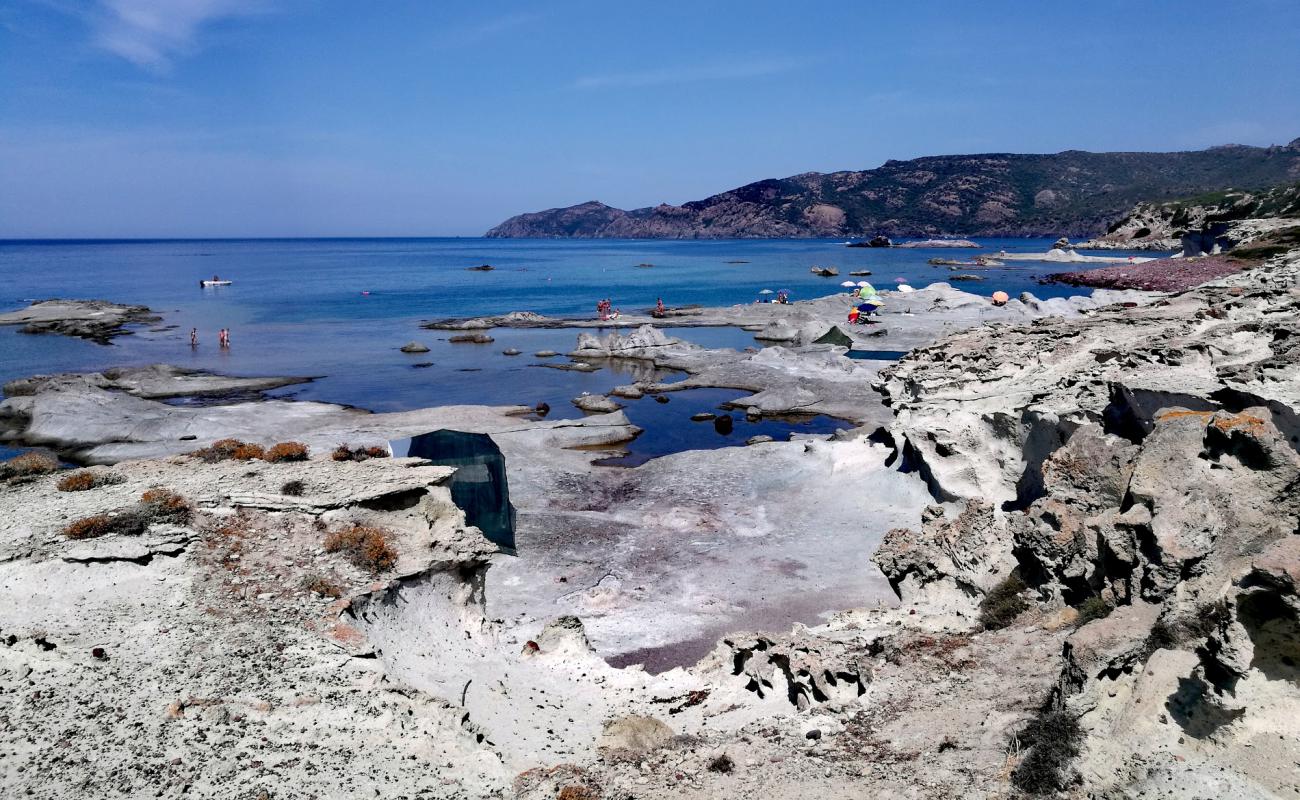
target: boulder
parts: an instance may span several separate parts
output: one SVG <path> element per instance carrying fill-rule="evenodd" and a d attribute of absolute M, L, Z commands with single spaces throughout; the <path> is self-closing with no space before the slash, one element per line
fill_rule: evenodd
<path fill-rule="evenodd" d="M 632 760 L 666 745 L 673 739 L 673 730 L 663 722 L 653 717 L 641 715 L 629 715 L 606 722 L 597 747 L 602 753 L 611 758 Z"/>
<path fill-rule="evenodd" d="M 932 611 L 974 617 L 980 599 L 995 586 L 1010 575 L 1017 564 L 1005 526 L 989 503 L 973 500 L 955 517 L 949 517 L 942 506 L 931 506 L 922 514 L 922 530 L 894 529 L 886 533 L 871 561 L 879 567 L 902 602 L 907 605 L 924 604 Z"/>
<path fill-rule="evenodd" d="M 416 341 L 411 341 L 399 348 L 401 352 L 408 353 L 425 353 L 431 351 L 428 346 Z"/>
<path fill-rule="evenodd" d="M 799 339 L 799 331 L 783 320 L 777 320 L 767 324 L 763 329 L 754 334 L 754 338 L 761 341 L 790 342 Z"/>
<path fill-rule="evenodd" d="M 595 395 L 585 394 L 573 399 L 573 404 L 586 413 L 598 414 L 611 413 L 624 407 L 602 395 Z"/>

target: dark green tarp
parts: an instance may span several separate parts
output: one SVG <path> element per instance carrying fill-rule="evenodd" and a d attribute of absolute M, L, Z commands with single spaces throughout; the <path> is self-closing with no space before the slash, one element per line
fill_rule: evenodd
<path fill-rule="evenodd" d="M 515 508 L 510 504 L 504 456 L 489 435 L 446 430 L 439 430 L 412 437 L 407 455 L 426 459 L 432 463 L 458 468 L 450 481 L 452 500 L 465 512 L 467 523 L 479 528 L 490 541 L 513 553 L 515 549 Z"/>
<path fill-rule="evenodd" d="M 851 347 L 853 343 L 852 339 L 840 329 L 836 326 L 832 326 L 827 332 L 813 341 L 814 344 L 830 344 L 847 347 Z"/>

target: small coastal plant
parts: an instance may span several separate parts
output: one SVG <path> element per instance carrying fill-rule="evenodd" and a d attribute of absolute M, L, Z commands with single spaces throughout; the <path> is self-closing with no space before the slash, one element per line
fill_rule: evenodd
<path fill-rule="evenodd" d="M 118 532 L 122 522 L 117 518 L 107 514 L 99 514 L 77 520 L 66 526 L 63 532 L 66 537 L 73 540 L 82 540 L 96 538 Z"/>
<path fill-rule="evenodd" d="M 372 446 L 352 448 L 345 444 L 340 444 L 331 454 L 332 459 L 339 462 L 356 461 L 363 461 L 373 458 L 386 458 L 390 456 L 388 449 L 381 446 Z"/>
<path fill-rule="evenodd" d="M 1065 710 L 1049 708 L 1042 711 L 1016 735 L 1019 747 L 1029 749 L 1012 774 L 1012 783 L 1023 792 L 1034 795 L 1052 794 L 1066 787 L 1069 775 L 1068 766 L 1079 755 L 1084 734 L 1076 719 Z"/>
<path fill-rule="evenodd" d="M 995 586 L 979 604 L 979 621 L 986 630 L 997 630 L 1007 627 L 1022 613 L 1028 609 L 1028 604 L 1021 595 L 1028 588 L 1020 577 L 1012 574 Z"/>
<path fill-rule="evenodd" d="M 376 573 L 390 569 L 396 565 L 397 553 L 388 540 L 388 532 L 375 527 L 359 525 L 352 526 L 329 533 L 324 542 L 325 551 L 331 553 L 342 553 L 358 568 Z"/>
<path fill-rule="evenodd" d="M 66 492 L 86 491 L 104 486 L 119 484 L 125 481 L 123 477 L 114 473 L 102 472 L 93 472 L 89 470 L 80 470 L 64 476 L 56 485 L 57 491 Z"/>
<path fill-rule="evenodd" d="M 295 462 L 308 460 L 309 448 L 305 444 L 291 441 L 276 444 L 265 452 L 265 460 L 272 463 L 287 462 Z"/>
<path fill-rule="evenodd" d="M 198 457 L 207 462 L 212 463 L 232 459 L 236 451 L 245 446 L 244 442 L 231 438 L 227 438 L 216 441 L 208 447 L 193 451 L 191 455 Z"/>
<path fill-rule="evenodd" d="M 284 483 L 281 487 L 281 494 L 288 496 L 298 497 L 303 495 L 305 490 L 305 485 L 303 481 L 299 480 L 292 480 Z"/>
<path fill-rule="evenodd" d="M 154 488 L 142 493 L 136 511 L 145 521 L 145 528 L 148 524 L 159 523 L 186 525 L 191 521 L 193 510 L 188 500 L 176 493 L 164 488 Z"/>
<path fill-rule="evenodd" d="M 1115 609 L 1101 597 L 1096 594 L 1085 599 L 1077 608 L 1078 614 L 1075 624 L 1080 627 L 1094 620 L 1105 618 Z"/>
<path fill-rule="evenodd" d="M 232 459 L 241 461 L 258 460 L 264 459 L 266 455 L 265 449 L 260 445 L 253 443 L 243 443 L 230 454 Z"/>
<path fill-rule="evenodd" d="M 337 583 L 318 573 L 313 573 L 304 576 L 302 585 L 305 590 L 311 592 L 327 597 L 337 598 L 343 595 L 343 588 Z"/>
<path fill-rule="evenodd" d="M 59 465 L 58 459 L 49 453 L 37 451 L 24 453 L 4 462 L 0 462 L 0 480 L 20 479 L 49 474 L 58 471 Z"/>

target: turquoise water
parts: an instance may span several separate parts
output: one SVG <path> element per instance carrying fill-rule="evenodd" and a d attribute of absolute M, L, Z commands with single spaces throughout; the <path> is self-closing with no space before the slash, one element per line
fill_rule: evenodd
<path fill-rule="evenodd" d="M 630 365 L 582 374 L 538 367 L 532 351 L 573 349 L 575 330 L 498 330 L 491 345 L 451 345 L 446 333 L 419 329 L 422 320 L 528 310 L 550 315 L 593 315 L 596 301 L 607 296 L 622 310 L 649 309 L 661 297 L 667 305 L 752 303 L 761 289 L 789 289 L 797 300 L 834 292 L 850 270 L 868 269 L 878 287 L 902 279 L 918 287 L 946 278 L 949 270 L 925 264 L 933 256 L 963 259 L 982 251 L 849 249 L 840 241 L 799 240 L 717 241 L 419 239 L 327 239 L 88 242 L 0 242 L 0 309 L 11 310 L 43 297 L 94 298 L 148 305 L 163 315 L 167 330 L 140 330 L 108 347 L 66 337 L 22 335 L 14 327 L 0 327 L 0 381 L 42 372 L 103 369 L 107 366 L 162 362 L 245 375 L 312 375 L 321 379 L 281 394 L 348 404 L 379 411 L 458 403 L 552 405 L 554 416 L 577 416 L 569 400 L 582 392 L 603 393 L 638 376 Z M 1042 297 L 1078 293 L 1072 287 L 1036 285 L 1035 276 L 1051 269 L 1046 264 L 982 271 L 988 280 L 961 286 L 975 292 L 1031 290 Z M 668 332 L 710 347 L 745 348 L 756 344 L 750 335 L 735 329 L 684 329 Z M 1042 251 L 1051 246 L 1049 239 L 984 240 L 990 251 Z M 396 349 L 413 338 L 431 346 L 429 354 L 406 355 Z M 216 275 L 235 281 L 232 286 L 202 290 L 198 280 Z M 713 398 L 692 403 L 684 398 L 671 406 L 689 415 L 689 408 L 714 408 Z M 808 272 L 811 265 L 839 267 L 841 278 L 819 278 Z M 232 348 L 224 352 L 216 348 L 216 331 L 231 328 Z M 188 345 L 188 329 L 198 327 L 201 346 L 194 352 Z M 491 273 L 466 270 L 480 263 L 496 267 Z M 525 352 L 514 358 L 500 353 L 511 346 Z"/>

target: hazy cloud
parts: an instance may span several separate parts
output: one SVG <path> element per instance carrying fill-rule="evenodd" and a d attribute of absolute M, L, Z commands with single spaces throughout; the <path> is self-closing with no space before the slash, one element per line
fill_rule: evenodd
<path fill-rule="evenodd" d="M 97 46 L 142 67 L 164 70 L 176 56 L 191 51 L 196 45 L 196 36 L 204 26 L 215 21 L 256 13 L 266 8 L 264 0 L 99 0 L 97 9 L 87 15 L 93 30 L 93 40 Z"/>
<path fill-rule="evenodd" d="M 517 12 L 489 19 L 477 24 L 444 29 L 436 37 L 433 44 L 437 47 L 461 47 L 479 44 L 507 31 L 529 24 L 542 18 L 542 14 L 535 12 Z"/>
<path fill-rule="evenodd" d="M 768 60 L 734 61 L 722 63 L 678 67 L 581 77 L 572 85 L 579 89 L 644 87 L 649 86 L 743 79 L 773 75 L 791 71 L 802 65 L 797 60 Z"/>

